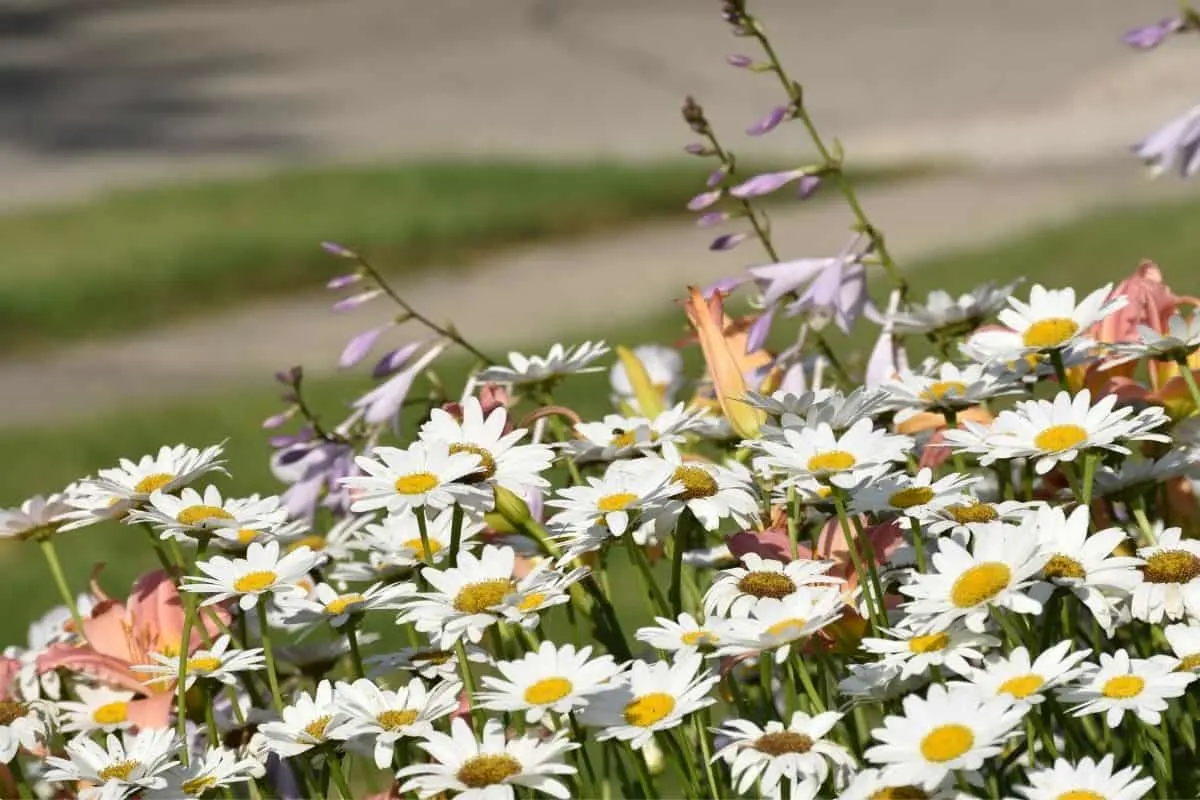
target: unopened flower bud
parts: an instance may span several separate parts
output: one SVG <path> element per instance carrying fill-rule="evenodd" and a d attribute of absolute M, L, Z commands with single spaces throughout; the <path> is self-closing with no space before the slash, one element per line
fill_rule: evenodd
<path fill-rule="evenodd" d="M 357 259 L 358 255 L 354 252 L 334 242 L 327 241 L 321 243 L 321 247 L 328 252 L 336 256 L 344 258 Z"/>
<path fill-rule="evenodd" d="M 734 67 L 743 68 L 749 67 L 754 63 L 751 57 L 741 54 L 732 54 L 727 57 L 727 63 Z"/>
<path fill-rule="evenodd" d="M 682 110 L 682 115 L 685 122 L 695 131 L 702 134 L 708 130 L 708 122 L 705 116 L 703 108 L 697 103 L 693 97 L 688 96 L 685 100 Z"/>
<path fill-rule="evenodd" d="M 496 484 L 494 488 L 495 500 L 495 512 L 515 528 L 519 529 L 533 518 L 528 505 L 520 496 Z"/>

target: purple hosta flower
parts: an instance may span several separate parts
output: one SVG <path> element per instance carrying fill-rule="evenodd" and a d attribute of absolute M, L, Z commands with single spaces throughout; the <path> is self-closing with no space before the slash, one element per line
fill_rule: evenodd
<path fill-rule="evenodd" d="M 761 313 L 750 328 L 747 338 L 746 347 L 746 353 L 750 354 L 763 348 L 768 337 L 777 306 L 771 306 Z"/>
<path fill-rule="evenodd" d="M 711 227 L 722 223 L 732 218 L 731 214 L 727 212 L 708 212 L 698 217 L 695 224 L 699 227 Z"/>
<path fill-rule="evenodd" d="M 389 322 L 358 334 L 348 342 L 339 359 L 339 367 L 344 369 L 354 366 L 367 356 L 383 333 L 392 327 L 393 323 Z"/>
<path fill-rule="evenodd" d="M 344 258 L 354 259 L 358 259 L 358 255 L 349 249 L 337 243 L 329 241 L 321 242 L 321 247 L 326 251 L 333 255 Z"/>
<path fill-rule="evenodd" d="M 294 406 L 283 411 L 270 416 L 263 421 L 262 428 L 266 430 L 270 430 L 280 427 L 288 421 L 297 412 L 298 408 Z"/>
<path fill-rule="evenodd" d="M 687 206 L 688 210 L 695 211 L 699 211 L 709 207 L 720 200 L 722 193 L 721 189 L 712 191 L 705 192 L 694 197 L 688 202 Z"/>
<path fill-rule="evenodd" d="M 1133 148 L 1134 153 L 1150 166 L 1152 173 L 1157 175 L 1170 170 L 1177 170 L 1182 178 L 1190 177 L 1200 169 L 1200 105 L 1196 105 L 1151 134 Z"/>
<path fill-rule="evenodd" d="M 887 311 L 882 323 L 881 332 L 869 358 L 864 383 L 870 389 L 882 384 L 908 368 L 907 354 L 901 342 L 894 334 L 892 321 L 898 309 L 900 298 L 900 290 L 892 290 Z"/>
<path fill-rule="evenodd" d="M 749 199 L 764 196 L 772 193 L 794 181 L 800 180 L 799 192 L 801 199 L 807 198 L 815 191 L 820 182 L 820 177 L 811 174 L 813 167 L 803 167 L 786 171 L 766 173 L 755 176 L 730 189 L 730 194 L 740 199 Z"/>
<path fill-rule="evenodd" d="M 1180 17 L 1163 18 L 1157 23 L 1138 27 L 1130 30 L 1122 36 L 1122 41 L 1126 44 L 1137 49 L 1146 50 L 1156 48 L 1172 34 L 1180 32 L 1186 29 L 1186 24 L 1184 19 Z"/>
<path fill-rule="evenodd" d="M 727 295 L 748 281 L 748 277 L 728 277 L 721 278 L 703 287 L 702 294 L 706 299 L 712 296 L 714 292 L 720 292 Z"/>
<path fill-rule="evenodd" d="M 342 311 L 354 309 L 367 303 L 382 294 L 382 290 L 377 288 L 361 292 L 342 299 L 333 304 L 332 310 L 337 311 Z"/>
<path fill-rule="evenodd" d="M 438 341 L 417 358 L 411 358 L 418 350 L 410 350 L 410 359 L 399 372 L 352 403 L 354 408 L 362 412 L 364 421 L 370 424 L 378 424 L 394 420 L 399 413 L 415 378 L 447 348 L 447 341 Z"/>
<path fill-rule="evenodd" d="M 856 236 L 840 254 L 829 258 L 810 258 L 750 268 L 749 272 L 757 280 L 763 293 L 762 302 L 769 309 L 789 295 L 798 295 L 784 307 L 787 315 L 792 316 L 805 312 L 809 313 L 816 328 L 831 320 L 842 330 L 848 332 L 853 323 L 863 311 L 867 304 L 865 267 L 861 263 L 862 253 L 856 252 L 861 236 Z"/>
<path fill-rule="evenodd" d="M 740 68 L 746 68 L 751 66 L 755 63 L 752 58 L 743 54 L 732 54 L 727 57 L 727 62 L 732 66 Z"/>
<path fill-rule="evenodd" d="M 724 251 L 731 250 L 743 241 L 749 238 L 750 234 L 743 232 L 739 233 L 731 233 L 723 234 L 715 238 L 710 244 L 709 249 L 712 251 Z"/>
<path fill-rule="evenodd" d="M 728 176 L 728 165 L 723 164 L 711 173 L 707 179 L 706 184 L 710 189 L 720 185 Z"/>
<path fill-rule="evenodd" d="M 277 451 L 271 459 L 272 472 L 277 479 L 290 486 L 279 498 L 291 518 L 312 518 L 319 503 L 340 510 L 348 510 L 349 499 L 339 482 L 342 478 L 354 473 L 356 469 L 353 460 L 355 453 L 351 445 L 321 440 L 293 444 Z"/>
<path fill-rule="evenodd" d="M 372 372 L 373 379 L 381 379 L 391 375 L 404 366 L 408 361 L 425 343 L 419 341 L 404 345 L 385 354 L 377 363 Z"/>
<path fill-rule="evenodd" d="M 779 106 L 774 108 L 764 117 L 746 130 L 747 134 L 753 136 L 761 136 L 775 129 L 780 124 L 788 118 L 790 114 L 790 106 Z"/>
<path fill-rule="evenodd" d="M 361 280 L 363 276 L 359 273 L 355 272 L 336 276 L 327 282 L 326 288 L 333 290 L 341 289 L 354 284 Z"/>

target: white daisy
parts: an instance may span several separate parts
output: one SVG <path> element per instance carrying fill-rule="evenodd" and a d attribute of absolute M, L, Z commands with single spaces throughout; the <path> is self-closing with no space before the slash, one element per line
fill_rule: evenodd
<path fill-rule="evenodd" d="M 454 679 L 461 673 L 455 650 L 432 647 L 408 647 L 395 652 L 366 657 L 365 662 L 371 668 L 368 677 L 374 679 L 397 670 L 416 674 L 428 680 L 446 681 Z M 468 660 L 474 663 L 487 664 L 492 663 L 492 658 L 484 649 L 475 645 L 467 644 L 465 648 Z"/>
<path fill-rule="evenodd" d="M 883 771 L 873 768 L 858 771 L 838 796 L 839 800 L 900 800 L 904 798 L 915 800 L 959 800 L 963 796 L 958 794 L 954 787 L 954 779 L 948 778 L 933 788 L 916 786 L 911 784 L 898 784 L 892 781 L 885 780 Z"/>
<path fill-rule="evenodd" d="M 1112 351 L 1133 358 L 1149 358 L 1165 361 L 1183 361 L 1200 348 L 1200 314 L 1194 313 L 1187 318 L 1177 312 L 1167 320 L 1167 331 L 1163 333 L 1142 324 L 1137 325 L 1138 341 L 1113 343 L 1107 345 Z"/>
<path fill-rule="evenodd" d="M 600 371 L 604 368 L 592 364 L 610 351 L 603 341 L 593 343 L 589 341 L 573 348 L 564 348 L 561 344 L 555 343 L 546 356 L 527 356 L 514 352 L 508 354 L 510 366 L 492 366 L 477 373 L 475 377 L 477 381 L 516 385 L 542 383 L 569 375 Z"/>
<path fill-rule="evenodd" d="M 66 758 L 51 756 L 46 757 L 47 771 L 43 778 L 50 783 L 81 782 L 102 785 L 105 793 L 100 796 L 120 798 L 139 791 L 165 788 L 167 782 L 164 774 L 178 763 L 175 758 L 181 746 L 173 729 L 152 729 L 121 737 L 109 733 L 103 746 L 80 734 L 66 744 Z"/>
<path fill-rule="evenodd" d="M 477 693 L 477 700 L 483 708 L 506 712 L 523 711 L 527 724 L 538 723 L 549 711 L 561 715 L 586 706 L 589 697 L 607 689 L 624 668 L 607 655 L 591 658 L 592 647 L 577 649 L 568 643 L 557 648 L 553 642 L 543 641 L 536 652 L 528 652 L 520 660 L 497 662 L 496 668 L 503 677 L 484 676 L 481 681 L 486 689 Z"/>
<path fill-rule="evenodd" d="M 256 606 L 261 595 L 272 594 L 276 595 L 293 594 L 304 591 L 297 585 L 323 558 L 304 545 L 280 558 L 278 541 L 270 541 L 265 544 L 253 543 L 247 548 L 246 557 L 230 559 L 223 556 L 215 556 L 206 561 L 197 562 L 196 566 L 206 577 L 185 576 L 182 590 L 210 595 L 201 605 L 209 605 L 234 597 L 239 597 L 239 605 L 244 610 L 250 610 Z"/>
<path fill-rule="evenodd" d="M 335 700 L 333 686 L 328 680 L 321 680 L 314 695 L 301 691 L 293 702 L 282 709 L 282 720 L 262 723 L 257 730 L 265 737 L 265 748 L 283 758 L 291 758 L 330 741 L 343 739 L 353 734 L 353 727 L 346 709 Z"/>
<path fill-rule="evenodd" d="M 434 638 L 443 649 L 451 648 L 462 636 L 472 643 L 478 643 L 485 630 L 501 618 L 500 606 L 516 587 L 513 577 L 515 554 L 511 548 L 486 545 L 478 557 L 470 553 L 461 553 L 456 567 L 440 570 L 430 567 L 424 568 L 421 573 L 432 591 L 416 594 L 399 617 L 399 622 L 411 622 L 417 630 Z"/>
<path fill-rule="evenodd" d="M 1200 669 L 1200 627 L 1194 623 L 1189 624 L 1177 623 L 1164 627 L 1163 632 L 1167 641 L 1176 657 L 1180 660 L 1179 670 L 1195 672 Z"/>
<path fill-rule="evenodd" d="M 723 617 L 746 617 L 759 600 L 766 598 L 782 599 L 807 586 L 835 586 L 841 584 L 843 580 L 827 574 L 834 562 L 799 559 L 786 563 L 764 558 L 754 553 L 747 553 L 742 558 L 743 565 L 720 572 L 703 598 L 705 615 Z"/>
<path fill-rule="evenodd" d="M 174 447 L 163 446 L 155 456 L 145 455 L 137 462 L 121 459 L 117 467 L 99 470 L 96 478 L 84 479 L 70 487 L 64 500 L 75 509 L 62 517 L 71 520 L 62 530 L 74 529 L 108 519 L 121 519 L 132 507 L 145 503 L 155 490 L 174 491 L 187 485 L 203 474 L 215 471 L 225 473 L 221 457 L 224 446 L 217 445 L 201 450 L 178 445 Z"/>
<path fill-rule="evenodd" d="M 948 535 L 964 547 L 978 534 L 993 531 L 997 523 L 1021 524 L 1023 520 L 1045 504 L 1041 502 L 1002 501 L 998 502 L 984 502 L 975 497 L 967 496 L 962 501 L 943 507 L 932 505 L 923 510 L 920 519 L 924 533 L 931 537 Z"/>
<path fill-rule="evenodd" d="M 62 517 L 73 509 L 67 502 L 64 494 L 52 494 L 47 496 L 36 495 L 25 500 L 18 508 L 0 509 L 0 539 L 7 538 L 22 540 L 52 535 L 64 521 Z"/>
<path fill-rule="evenodd" d="M 463 479 L 469 482 L 495 484 L 520 495 L 531 488 L 546 488 L 550 483 L 540 474 L 549 468 L 554 458 L 552 448 L 541 444 L 517 445 L 528 431 L 520 428 L 507 433 L 508 415 L 504 406 L 498 407 L 485 417 L 479 400 L 473 396 L 467 398 L 461 408 L 462 417 L 461 421 L 443 409 L 434 408 L 420 430 L 420 439 L 431 445 L 443 443 L 448 445 L 450 454 L 465 452 L 475 454 L 479 460 L 478 468 Z"/>
<path fill-rule="evenodd" d="M 1047 690 L 1066 684 L 1075 679 L 1084 669 L 1079 665 L 1087 656 L 1087 651 L 1071 651 L 1072 641 L 1062 641 L 1043 651 L 1032 661 L 1028 650 L 1023 646 L 1014 649 L 1006 656 L 991 654 L 982 668 L 974 669 L 964 674 L 983 697 L 1004 696 L 1015 702 L 1034 706 L 1045 701 Z"/>
<path fill-rule="evenodd" d="M 661 402 L 665 405 L 670 405 L 678 391 L 682 388 L 684 381 L 682 358 L 678 350 L 658 345 L 642 345 L 631 350 L 646 373 Z M 640 408 L 623 361 L 618 360 L 610 370 L 610 383 L 613 393 L 613 401 L 615 405 L 626 405 L 633 414 L 644 413 L 644 410 Z"/>
<path fill-rule="evenodd" d="M 851 491 L 850 510 L 854 513 L 871 513 L 876 514 L 892 512 L 901 514 L 900 525 L 906 528 L 911 526 L 911 517 L 923 521 L 938 511 L 968 502 L 971 498 L 964 490 L 980 481 L 980 477 L 951 473 L 935 481 L 933 470 L 924 467 L 914 477 L 901 472 L 862 484 Z"/>
<path fill-rule="evenodd" d="M 862 649 L 871 653 L 882 654 L 884 663 L 900 665 L 901 669 L 899 678 L 928 673 L 931 667 L 944 665 L 952 671 L 961 675 L 970 675 L 972 668 L 969 662 L 977 662 L 984 657 L 983 649 L 999 646 L 1000 640 L 991 635 L 972 632 L 960 624 L 953 624 L 944 630 L 921 633 L 902 628 L 881 629 L 892 638 L 864 638 L 861 643 Z"/>
<path fill-rule="evenodd" d="M 941 784 L 951 772 L 961 770 L 968 774 L 979 770 L 986 759 L 999 754 L 1026 712 L 1027 707 L 1015 706 L 1006 698 L 984 698 L 969 687 L 949 687 L 933 684 L 924 699 L 911 694 L 903 699 L 903 716 L 886 716 L 883 726 L 872 731 L 872 736 L 881 743 L 867 749 L 864 755 L 868 761 L 882 766 L 882 779 L 891 783 L 916 785 L 931 789 Z"/>
<path fill-rule="evenodd" d="M 336 701 L 347 716 L 345 733 L 352 737 L 351 744 L 360 741 L 371 742 L 370 750 L 379 769 L 387 769 L 392 762 L 396 742 L 403 737 L 421 737 L 433 730 L 433 722 L 454 713 L 458 709 L 461 684 L 452 680 L 440 681 L 428 689 L 422 681 L 414 678 L 406 686 L 394 691 L 384 690 L 365 678 L 349 683 L 339 682 L 335 688 Z"/>
<path fill-rule="evenodd" d="M 560 489 L 546 504 L 549 508 L 562 509 L 549 520 L 555 525 L 572 532 L 581 532 L 595 526 L 603 526 L 614 536 L 620 536 L 627 531 L 640 525 L 644 517 L 653 516 L 661 512 L 672 495 L 678 493 L 680 487 L 672 482 L 670 473 L 638 459 L 634 462 L 618 462 L 609 467 L 602 478 L 586 477 L 587 485 L 570 486 Z"/>
<path fill-rule="evenodd" d="M 1173 527 L 1163 531 L 1154 546 L 1138 549 L 1138 556 L 1145 561 L 1141 569 L 1141 579 L 1133 590 L 1131 612 L 1135 619 L 1156 623 L 1164 619 L 1173 621 L 1186 617 L 1200 620 L 1200 541 L 1183 538 L 1181 528 Z"/>
<path fill-rule="evenodd" d="M 216 639 L 210 647 L 198 649 L 188 656 L 186 663 L 185 687 L 190 689 L 197 679 L 203 678 L 213 680 L 229 686 L 237 685 L 237 673 L 265 669 L 265 663 L 262 648 L 238 649 L 229 650 L 230 636 L 222 635 Z M 132 666 L 132 670 L 153 676 L 146 680 L 147 685 L 173 683 L 179 675 L 179 655 L 153 652 L 148 654 L 155 663 Z"/>
<path fill-rule="evenodd" d="M 766 597 L 759 600 L 751 607 L 749 615 L 729 620 L 727 643 L 718 649 L 718 655 L 741 655 L 774 649 L 776 663 L 782 663 L 790 654 L 792 645 L 801 642 L 842 617 L 845 606 L 840 590 L 827 587 L 809 586 L 801 588 L 781 599 Z"/>
<path fill-rule="evenodd" d="M 182 797 L 199 797 L 213 789 L 220 789 L 249 781 L 261 775 L 264 767 L 253 758 L 241 758 L 234 752 L 218 747 L 210 747 L 201 758 L 193 758 L 188 767 L 176 766 L 165 774 L 167 785 L 160 789 L 149 790 L 142 796 L 149 800 L 176 800 Z"/>
<path fill-rule="evenodd" d="M 861 664 L 847 664 L 847 674 L 839 680 L 838 687 L 839 693 L 856 701 L 878 701 L 895 699 L 908 694 L 922 686 L 927 682 L 926 676 L 910 676 L 906 678 L 900 678 L 902 667 L 896 663 L 869 662 Z"/>
<path fill-rule="evenodd" d="M 52 705 L 41 701 L 24 702 L 11 698 L 0 701 L 0 763 L 7 764 L 11 762 L 21 748 L 32 751 L 39 749 L 46 744 L 48 733 L 52 728 L 55 721 Z"/>
<path fill-rule="evenodd" d="M 278 497 L 243 499 L 223 499 L 217 487 L 210 485 L 201 493 L 189 487 L 183 488 L 177 497 L 160 489 L 153 492 L 144 507 L 133 509 L 124 519 L 128 524 L 147 523 L 158 529 L 164 539 L 172 538 L 182 541 L 212 534 L 217 529 L 240 533 L 242 529 L 255 532 L 269 531 L 285 523 L 287 519 L 287 510 L 280 506 Z"/>
<path fill-rule="evenodd" d="M 354 499 L 350 510 L 359 513 L 384 508 L 393 513 L 426 506 L 439 510 L 458 504 L 468 507 L 485 506 L 491 502 L 490 493 L 478 486 L 461 482 L 480 470 L 483 461 L 480 455 L 466 450 L 451 452 L 448 443 L 416 441 L 406 450 L 391 447 L 377 447 L 367 456 L 356 456 L 355 464 L 363 474 L 342 478 L 340 482 L 349 489 Z"/>
<path fill-rule="evenodd" d="M 704 408 L 687 408 L 682 402 L 650 419 L 642 417 L 624 417 L 614 414 L 606 415 L 600 422 L 580 422 L 574 426 L 579 438 L 563 442 L 564 449 L 579 463 L 611 460 L 636 456 L 655 450 L 667 443 L 681 443 L 686 434 L 700 430 L 708 413 Z"/>
<path fill-rule="evenodd" d="M 66 717 L 62 724 L 62 730 L 67 733 L 77 732 L 86 733 L 97 731 L 108 733 L 124 730 L 133 726 L 133 722 L 129 717 L 129 704 L 134 698 L 134 692 L 125 690 L 117 690 L 100 687 L 93 688 L 83 684 L 76 684 L 74 689 L 80 700 L 59 702 L 57 709 L 61 717 Z"/>
<path fill-rule="evenodd" d="M 910 615 L 922 618 L 921 623 L 930 629 L 941 630 L 957 619 L 963 619 L 968 628 L 977 632 L 984 630 L 990 607 L 1006 608 L 1020 614 L 1038 614 L 1042 609 L 1042 592 L 1034 583 L 1035 577 L 1050 557 L 1040 550 L 1037 539 L 1021 528 L 992 523 L 992 529 L 977 537 L 973 554 L 951 539 L 941 540 L 938 552 L 932 555 L 933 572 L 914 574 L 908 583 L 900 587 L 900 592 L 914 599 L 904 607 Z"/>
<path fill-rule="evenodd" d="M 738 794 L 745 794 L 757 781 L 759 797 L 780 798 L 786 793 L 781 785 L 785 780 L 789 785 L 786 794 L 794 800 L 813 800 L 832 772 L 835 786 L 841 786 L 856 765 L 853 757 L 844 747 L 824 738 L 843 715 L 836 712 L 825 712 L 813 716 L 797 711 L 791 717 L 786 727 L 779 721 L 769 721 L 763 728 L 748 720 L 736 719 L 726 721 L 723 727 L 713 730 L 718 735 L 726 737 L 730 742 L 716 753 L 713 760 L 722 759 L 730 766 L 732 784 Z"/>
<path fill-rule="evenodd" d="M 721 679 L 705 667 L 699 654 L 678 654 L 672 662 L 662 661 L 651 663 L 638 660 L 631 663 L 629 670 L 611 687 L 593 696 L 579 718 L 587 725 L 602 728 L 597 737 L 600 742 L 614 738 L 628 742 L 636 749 L 645 745 L 657 731 L 666 730 L 681 724 L 687 716 L 716 702 L 708 693 Z"/>
<path fill-rule="evenodd" d="M 335 628 L 340 628 L 369 611 L 402 609 L 406 601 L 414 595 L 415 587 L 412 583 L 374 584 L 361 591 L 342 593 L 327 583 L 316 584 L 312 597 L 299 594 L 281 596 L 276 600 L 285 624 L 308 628 L 327 622 Z"/>
<path fill-rule="evenodd" d="M 1039 284 L 1032 287 L 1028 304 L 1010 296 L 1007 301 L 1012 308 L 1000 310 L 997 317 L 1008 329 L 979 332 L 972 339 L 981 347 L 991 352 L 994 360 L 1013 360 L 1029 354 L 1059 350 L 1081 341 L 1087 341 L 1087 332 L 1090 327 L 1126 305 L 1128 299 L 1123 295 L 1110 298 L 1112 284 L 1107 285 L 1091 293 L 1076 305 L 1075 289 L 1047 290 Z"/>
<path fill-rule="evenodd" d="M 373 554 L 385 554 L 387 563 L 397 568 L 410 567 L 419 563 L 436 565 L 448 557 L 453 540 L 453 509 L 445 509 L 434 514 L 426 513 L 426 531 L 430 553 L 425 553 L 418 520 L 411 510 L 390 514 L 380 522 L 367 524 L 355 536 L 353 548 Z M 474 551 L 480 544 L 479 534 L 486 528 L 483 519 L 471 513 L 464 513 L 459 538 L 459 552 Z"/>
<path fill-rule="evenodd" d="M 1093 497 L 1103 497 L 1128 492 L 1136 493 L 1149 490 L 1159 484 L 1183 475 L 1196 476 L 1200 471 L 1200 454 L 1191 449 L 1174 449 L 1159 458 L 1136 459 L 1132 458 L 1123 459 L 1116 467 L 1101 465 L 1095 472 Z M 1176 427 L 1173 444 L 1177 448 L 1182 448 Z"/>
<path fill-rule="evenodd" d="M 880 476 L 890 468 L 891 462 L 904 461 L 913 444 L 909 437 L 892 435 L 875 428 L 872 421 L 863 418 L 838 437 L 828 424 L 820 423 L 814 428 L 799 429 L 791 427 L 783 428 L 783 442 L 764 439 L 750 441 L 745 444 L 765 454 L 755 460 L 756 467 L 777 472 L 790 479 L 810 478 L 848 489 L 866 479 Z"/>
<path fill-rule="evenodd" d="M 822 423 L 829 425 L 834 432 L 840 434 L 862 420 L 869 419 L 886 412 L 888 394 L 877 389 L 860 386 L 847 395 L 836 389 L 818 389 L 797 395 L 778 391 L 768 397 L 754 392 L 748 392 L 745 399 L 748 404 L 760 409 L 779 420 L 779 426 L 764 425 L 760 437 L 783 441 L 782 430 L 786 428 L 802 429 L 815 427 Z"/>
<path fill-rule="evenodd" d="M 752 476 L 746 468 L 732 460 L 728 466 L 721 466 L 708 461 L 684 458 L 675 445 L 668 443 L 663 446 L 660 459 L 652 456 L 647 459 L 664 461 L 664 469 L 671 471 L 671 482 L 683 488 L 672 499 L 686 506 L 706 530 L 716 531 L 724 519 L 732 519 L 739 528 L 746 529 L 758 521 L 759 501 L 752 482 Z"/>
<path fill-rule="evenodd" d="M 1056 586 L 1064 587 L 1078 598 L 1090 611 L 1109 636 L 1113 634 L 1116 621 L 1116 605 L 1125 601 L 1140 580 L 1139 559 L 1111 555 L 1113 551 L 1129 537 L 1121 528 L 1111 528 L 1089 534 L 1090 514 L 1087 506 L 1078 506 L 1068 517 L 1059 506 L 1040 509 L 1026 528 L 1040 539 L 1043 550 L 1049 557 L 1042 569 L 1042 577 Z"/>
<path fill-rule="evenodd" d="M 549 567 L 541 562 L 523 577 L 515 581 L 512 591 L 504 598 L 497 610 L 506 620 L 533 630 L 540 622 L 540 614 L 543 610 L 570 602 L 569 589 L 590 573 L 588 567 L 578 567 L 565 574 Z"/>
<path fill-rule="evenodd" d="M 1161 712 L 1168 708 L 1167 700 L 1182 696 L 1190 683 L 1198 677 L 1195 673 L 1176 670 L 1181 661 L 1169 656 L 1157 655 L 1147 659 L 1131 659 L 1125 650 L 1118 650 L 1113 654 L 1099 653 L 1099 665 L 1087 664 L 1079 685 L 1063 693 L 1063 700 L 1079 704 L 1071 710 L 1076 717 L 1104 712 L 1109 728 L 1117 727 L 1127 711 L 1134 714 L 1145 724 L 1156 726 L 1161 722 Z"/>
<path fill-rule="evenodd" d="M 415 792 L 422 799 L 450 793 L 463 800 L 515 800 L 517 787 L 524 787 L 538 793 L 566 800 L 571 797 L 570 788 L 558 777 L 576 774 L 576 769 L 564 761 L 564 754 L 580 747 L 568 739 L 563 729 L 546 739 L 530 736 L 507 739 L 501 722 L 493 719 L 487 721 L 478 741 L 466 722 L 459 718 L 452 720 L 450 736 L 432 730 L 419 745 L 433 760 L 429 763 L 407 765 L 397 772 L 400 793 Z"/>
<path fill-rule="evenodd" d="M 1082 800 L 1137 800 L 1149 793 L 1155 784 L 1153 777 L 1137 778 L 1141 771 L 1139 766 L 1133 766 L 1114 772 L 1114 757 L 1108 753 L 1098 763 L 1090 757 L 1084 757 L 1076 766 L 1063 759 L 1057 759 L 1052 768 L 1028 771 L 1026 775 L 1029 785 L 1015 787 L 1015 791 L 1027 800 L 1061 800 L 1065 798 L 1078 798 Z"/>
<path fill-rule="evenodd" d="M 637 640 L 642 641 L 659 650 L 684 653 L 710 652 L 723 644 L 727 635 L 727 626 L 724 620 L 716 617 L 711 618 L 704 623 L 699 623 L 691 614 L 684 612 L 679 615 L 676 621 L 661 617 L 654 618 L 657 625 L 639 628 L 634 635 Z"/>
<path fill-rule="evenodd" d="M 904 371 L 880 387 L 888 396 L 886 407 L 897 411 L 895 421 L 900 424 L 921 412 L 956 413 L 995 397 L 1023 392 L 1020 381 L 1014 376 L 987 369 L 983 365 L 973 364 L 959 367 L 949 362 L 940 363 L 931 360 L 924 365 L 921 372 Z"/>
<path fill-rule="evenodd" d="M 1015 281 L 999 287 L 990 282 L 956 298 L 941 290 L 934 290 L 929 293 L 924 304 L 910 302 L 907 308 L 892 315 L 893 330 L 898 333 L 910 334 L 925 334 L 953 327 L 955 333 L 972 330 L 980 325 L 1005 304 L 1020 281 Z"/>

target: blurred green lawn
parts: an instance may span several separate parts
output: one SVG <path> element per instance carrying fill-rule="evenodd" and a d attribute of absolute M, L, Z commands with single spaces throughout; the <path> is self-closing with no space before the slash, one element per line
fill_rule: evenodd
<path fill-rule="evenodd" d="M 228 439 L 227 452 L 234 479 L 221 485 L 237 492 L 280 491 L 267 469 L 268 450 L 260 420 L 280 407 L 266 375 L 261 385 L 236 393 L 119 415 L 85 424 L 37 430 L 0 430 L 0 449 L 10 467 L 0 474 L 0 502 L 10 506 L 31 493 L 57 490 L 71 480 L 114 462 L 119 456 L 136 457 L 165 443 L 185 442 L 197 446 Z M 961 291 L 988 280 L 1004 281 L 1020 276 L 1052 286 L 1073 286 L 1082 293 L 1129 274 L 1143 256 L 1157 259 L 1177 292 L 1196 294 L 1200 288 L 1200 273 L 1193 266 L 1200 257 L 1200 230 L 1193 221 L 1200 215 L 1200 200 L 1101 213 L 1084 220 L 1018 238 L 997 247 L 948 255 L 907 269 L 917 296 L 933 288 Z M 109 560 L 107 586 L 119 591 L 135 573 L 152 563 L 140 531 L 107 524 L 64 535 L 60 543 L 71 584 L 82 587 L 94 561 Z M 20 609 L 0 620 L 0 641 L 22 636 L 25 623 L 54 600 L 55 594 L 36 548 L 26 543 L 9 543 L 0 549 L 6 567 L 3 597 L 22 599 Z M 566 342 L 599 335 L 614 343 L 673 342 L 684 332 L 682 315 L 659 318 L 619 330 L 574 332 Z M 587 416 L 602 413 L 608 400 L 605 375 L 581 376 L 565 384 L 561 399 Z M 311 382 L 315 404 L 337 420 L 337 408 L 367 384 L 351 378 L 335 378 Z M 872 328 L 864 324 L 843 346 L 856 352 L 860 364 L 871 344 Z M 442 370 L 447 386 L 460 385 L 465 363 Z M 699 361 L 694 347 L 687 352 L 693 366 Z M 548 342 L 531 348 L 545 351 Z"/>

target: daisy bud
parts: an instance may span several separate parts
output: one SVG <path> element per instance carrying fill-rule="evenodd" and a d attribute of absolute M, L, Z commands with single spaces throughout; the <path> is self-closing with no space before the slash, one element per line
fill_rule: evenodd
<path fill-rule="evenodd" d="M 529 507 L 522 498 L 509 490 L 497 485 L 494 487 L 495 497 L 495 512 L 507 522 L 511 524 L 514 528 L 519 529 L 532 519 Z"/>
<path fill-rule="evenodd" d="M 688 210 L 695 211 L 703 210 L 720 200 L 722 193 L 720 190 L 714 190 L 697 195 L 688 202 L 687 206 Z"/>
<path fill-rule="evenodd" d="M 332 305 L 332 310 L 337 311 L 341 311 L 353 309 L 363 305 L 383 293 L 381 289 L 371 289 L 342 299 Z"/>
<path fill-rule="evenodd" d="M 789 107 L 785 106 L 779 106 L 774 108 L 763 118 L 746 130 L 747 134 L 753 136 L 761 136 L 773 130 L 787 118 L 789 113 Z"/>
<path fill-rule="evenodd" d="M 326 241 L 321 243 L 321 247 L 327 252 L 338 257 L 353 259 L 357 259 L 358 255 L 354 252 L 334 242 Z"/>
<path fill-rule="evenodd" d="M 746 233 L 730 233 L 719 236 L 713 240 L 709 247 L 710 251 L 726 251 L 732 249 L 750 236 Z"/>

